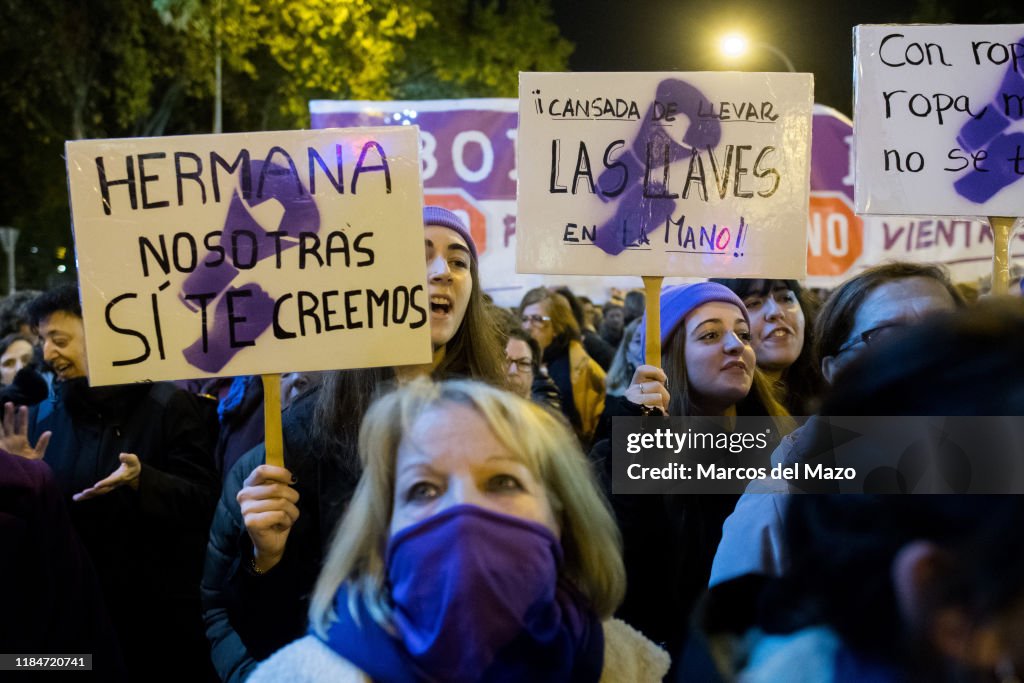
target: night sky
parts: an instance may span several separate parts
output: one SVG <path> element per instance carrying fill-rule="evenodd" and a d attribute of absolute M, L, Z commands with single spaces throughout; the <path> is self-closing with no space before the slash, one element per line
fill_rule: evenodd
<path fill-rule="evenodd" d="M 815 73 L 815 101 L 852 115 L 852 28 L 859 23 L 909 23 L 918 4 L 912 0 L 859 0 L 853 2 L 785 0 L 755 2 L 747 0 L 590 0 L 586 1 L 554 0 L 556 19 L 564 36 L 577 46 L 569 64 L 573 71 L 695 71 L 714 70 L 785 71 L 784 63 L 767 50 L 753 50 L 745 60 L 731 64 L 718 55 L 716 37 L 731 29 L 745 30 L 750 39 L 775 45 L 789 56 L 798 71 Z M 985 23 L 982 13 L 961 2 L 951 2 L 949 11 L 962 23 Z M 1014 6 L 1014 0 L 1002 0 Z"/>

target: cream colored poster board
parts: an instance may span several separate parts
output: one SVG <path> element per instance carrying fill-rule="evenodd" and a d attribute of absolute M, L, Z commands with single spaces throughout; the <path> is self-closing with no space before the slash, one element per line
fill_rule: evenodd
<path fill-rule="evenodd" d="M 431 361 L 421 210 L 422 191 L 416 127 L 255 133 L 68 142 L 65 150 L 91 385 L 148 381 L 423 363 Z"/>
<path fill-rule="evenodd" d="M 805 274 L 813 85 L 812 74 L 708 73 L 521 73 L 518 145 L 517 271 L 527 273 L 599 275 L 676 275 L 680 276 L 804 278 Z"/>
<path fill-rule="evenodd" d="M 858 213 L 889 215 L 958 216 L 1024 216 L 1024 24 L 1007 25 L 862 25 L 854 29 L 855 57 L 855 205 Z"/>

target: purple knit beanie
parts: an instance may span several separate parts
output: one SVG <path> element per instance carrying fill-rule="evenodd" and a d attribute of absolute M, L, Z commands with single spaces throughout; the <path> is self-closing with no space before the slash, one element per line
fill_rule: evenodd
<path fill-rule="evenodd" d="M 443 207 L 431 205 L 425 205 L 423 211 L 423 222 L 425 227 L 433 225 L 448 228 L 458 233 L 466 242 L 469 248 L 474 261 L 478 261 L 478 256 L 476 246 L 469 230 L 459 217 L 453 212 Z"/>
<path fill-rule="evenodd" d="M 749 325 L 749 316 L 743 301 L 733 292 L 723 285 L 712 282 L 699 282 L 701 283 L 678 285 L 663 289 L 660 296 L 661 307 L 660 313 L 661 340 L 663 347 L 670 335 L 689 313 L 701 305 L 711 302 L 721 302 L 735 304 Z M 646 349 L 646 315 L 640 325 L 642 348 Z"/>

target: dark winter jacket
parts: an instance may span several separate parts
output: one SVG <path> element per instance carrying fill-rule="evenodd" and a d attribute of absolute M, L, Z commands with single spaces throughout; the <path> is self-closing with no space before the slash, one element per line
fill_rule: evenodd
<path fill-rule="evenodd" d="M 236 682 L 244 680 L 258 662 L 306 632 L 309 599 L 333 531 L 354 491 L 358 478 L 355 453 L 335 454 L 316 447 L 310 436 L 313 410 L 319 393 L 318 388 L 302 396 L 283 415 L 285 466 L 297 479 L 299 517 L 289 535 L 284 556 L 278 564 L 263 575 L 257 575 L 251 570 L 253 550 L 236 497 L 251 471 L 264 462 L 265 452 L 261 445 L 244 455 L 227 476 L 210 535 L 202 587 L 204 617 L 215 666 L 223 681 Z"/>
<path fill-rule="evenodd" d="M 45 430 L 53 433 L 45 457 L 65 497 L 81 491 L 118 470 L 120 453 L 135 453 L 142 464 L 137 491 L 126 485 L 92 499 L 68 503 L 74 525 L 93 562 L 132 680 L 206 680 L 212 673 L 202 634 L 198 587 L 202 569 L 203 547 L 220 484 L 212 463 L 213 435 L 199 399 L 166 383 L 89 388 L 83 378 L 56 384 L 54 396 L 35 407 L 30 414 L 29 434 L 33 444 Z"/>
<path fill-rule="evenodd" d="M 118 643 L 102 600 L 93 566 L 73 529 L 66 507 L 50 469 L 44 462 L 29 460 L 0 451 L 0 559 L 0 597 L 3 603 L 3 617 L 0 621 L 0 642 L 8 653 L 92 654 L 92 672 L 74 672 L 75 680 L 112 682 L 127 681 Z"/>
<path fill-rule="evenodd" d="M 718 495 L 611 494 L 612 473 L 611 430 L 613 417 L 637 417 L 641 415 L 640 407 L 624 398 L 609 396 L 596 435 L 597 441 L 589 456 L 610 501 L 623 537 L 623 558 L 627 575 L 627 592 L 616 615 L 674 654 L 681 652 L 688 634 L 690 614 L 707 587 L 712 560 L 721 538 L 722 523 L 735 506 L 738 495 Z"/>

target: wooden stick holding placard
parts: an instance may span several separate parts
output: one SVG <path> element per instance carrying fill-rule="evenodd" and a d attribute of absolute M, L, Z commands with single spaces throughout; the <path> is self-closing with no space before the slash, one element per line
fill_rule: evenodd
<path fill-rule="evenodd" d="M 643 276 L 646 298 L 646 321 L 645 364 L 662 367 L 661 352 L 660 309 L 660 294 L 663 280 L 663 276 Z"/>
<path fill-rule="evenodd" d="M 265 374 L 261 375 L 264 397 L 265 447 L 265 464 L 284 468 L 281 410 L 281 374 Z"/>
<path fill-rule="evenodd" d="M 1004 295 L 1008 293 L 1009 275 L 1009 239 L 1016 219 L 1011 217 L 989 217 L 989 222 L 993 232 L 994 246 L 992 273 L 992 284 L 991 293 L 995 295 Z"/>

